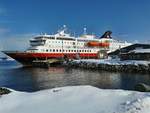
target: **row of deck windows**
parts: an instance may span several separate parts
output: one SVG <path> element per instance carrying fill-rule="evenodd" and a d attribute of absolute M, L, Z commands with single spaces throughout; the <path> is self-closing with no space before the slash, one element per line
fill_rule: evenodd
<path fill-rule="evenodd" d="M 63 42 L 61 41 L 49 41 L 49 43 L 61 43 Z M 66 44 L 74 44 L 75 46 L 75 42 L 67 42 L 65 41 L 62 43 Z M 79 43 L 79 42 L 76 44 L 80 45 L 84 45 L 84 43 Z"/>
<path fill-rule="evenodd" d="M 64 50 L 60 49 L 48 49 L 50 50 L 46 49 L 46 52 L 91 52 L 91 50 L 66 50 L 62 49 Z M 43 49 L 43 51 L 44 51 L 44 50 Z"/>

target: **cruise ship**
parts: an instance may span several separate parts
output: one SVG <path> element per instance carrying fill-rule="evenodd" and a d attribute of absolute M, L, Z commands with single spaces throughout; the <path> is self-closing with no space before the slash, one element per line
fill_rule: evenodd
<path fill-rule="evenodd" d="M 111 31 L 108 31 L 104 33 L 105 34 L 100 37 L 96 37 L 95 35 L 88 35 L 86 32 L 86 28 L 84 28 L 84 32 L 83 35 L 78 37 L 72 36 L 68 33 L 66 31 L 66 26 L 64 26 L 64 28 L 60 30 L 55 34 L 51 35 L 47 35 L 47 34 L 35 36 L 35 37 L 29 40 L 30 42 L 30 46 L 27 50 L 22 52 L 18 51 L 3 51 L 4 53 L 24 65 L 32 65 L 32 63 L 34 60 L 38 60 L 57 59 L 62 59 L 66 57 L 72 59 L 80 58 L 83 59 L 95 59 L 100 58 L 101 52 L 102 51 L 111 52 L 115 50 L 126 46 L 131 45 L 131 43 L 123 42 L 121 42 L 112 38 L 111 35 Z"/>

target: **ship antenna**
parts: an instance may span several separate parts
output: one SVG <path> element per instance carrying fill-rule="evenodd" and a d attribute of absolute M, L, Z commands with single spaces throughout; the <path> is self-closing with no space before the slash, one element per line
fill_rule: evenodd
<path fill-rule="evenodd" d="M 85 26 L 84 29 L 82 30 L 84 30 L 83 34 L 86 35 L 87 33 L 87 28 Z"/>
<path fill-rule="evenodd" d="M 73 32 L 73 36 L 75 36 L 75 32 Z"/>

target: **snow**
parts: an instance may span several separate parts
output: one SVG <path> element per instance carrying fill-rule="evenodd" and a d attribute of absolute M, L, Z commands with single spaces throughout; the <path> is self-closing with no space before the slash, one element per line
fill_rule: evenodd
<path fill-rule="evenodd" d="M 67 87 L 56 88 L 52 89 L 46 90 L 30 93 L 24 92 L 13 91 L 9 94 L 5 95 L 0 96 L 0 113 L 149 113 L 150 109 L 150 93 L 144 93 L 132 91 L 118 90 L 99 89 L 95 87 L 89 86 L 69 86 Z"/>
<path fill-rule="evenodd" d="M 138 60 L 126 60 L 122 61 L 119 59 L 81 59 L 79 60 L 75 60 L 72 62 L 79 63 L 83 62 L 82 63 L 84 62 L 87 63 L 91 64 L 89 63 L 101 64 L 116 65 L 144 65 L 148 66 L 149 63 L 150 65 L 150 61 L 144 61 L 140 60 L 142 61 Z"/>
<path fill-rule="evenodd" d="M 130 52 L 139 53 L 150 53 L 150 49 L 136 49 Z"/>

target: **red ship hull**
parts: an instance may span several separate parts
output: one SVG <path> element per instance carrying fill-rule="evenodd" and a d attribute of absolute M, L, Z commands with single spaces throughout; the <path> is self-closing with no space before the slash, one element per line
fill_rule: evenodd
<path fill-rule="evenodd" d="M 14 59 L 22 64 L 27 66 L 28 65 L 32 65 L 32 61 L 34 60 L 38 60 L 53 59 L 60 59 L 65 57 L 73 59 L 76 59 L 77 57 L 77 56 L 82 59 L 82 58 L 87 59 L 93 59 L 98 58 L 98 57 L 97 53 L 38 53 L 22 52 L 15 52 L 17 51 L 11 52 L 7 51 L 3 51 L 4 53 Z"/>

